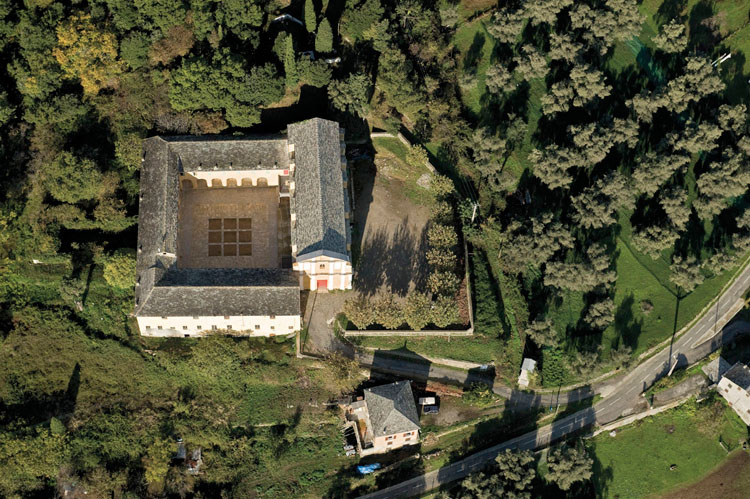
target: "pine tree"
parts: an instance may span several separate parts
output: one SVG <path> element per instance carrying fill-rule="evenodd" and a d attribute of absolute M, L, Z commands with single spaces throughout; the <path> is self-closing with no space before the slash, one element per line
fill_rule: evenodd
<path fill-rule="evenodd" d="M 313 0 L 305 0 L 304 11 L 304 18 L 305 26 L 309 34 L 310 33 L 314 33 L 317 23 L 315 8 Z"/>
<path fill-rule="evenodd" d="M 333 49 L 333 36 L 331 26 L 328 20 L 324 17 L 319 23 L 315 41 L 315 51 L 322 53 L 330 53 Z"/>
<path fill-rule="evenodd" d="M 293 87 L 297 85 L 299 81 L 299 75 L 297 65 L 296 56 L 294 48 L 293 39 L 291 35 L 286 35 L 284 41 L 284 67 L 287 87 Z"/>

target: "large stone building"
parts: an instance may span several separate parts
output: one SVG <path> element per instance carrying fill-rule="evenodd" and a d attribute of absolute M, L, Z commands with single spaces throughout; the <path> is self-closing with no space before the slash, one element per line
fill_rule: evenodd
<path fill-rule="evenodd" d="M 350 210 L 343 130 L 334 122 L 317 118 L 289 126 L 286 134 L 263 136 L 152 137 L 143 142 L 135 313 L 141 334 L 152 336 L 201 336 L 214 331 L 267 336 L 292 333 L 300 329 L 300 289 L 327 290 L 352 288 Z"/>

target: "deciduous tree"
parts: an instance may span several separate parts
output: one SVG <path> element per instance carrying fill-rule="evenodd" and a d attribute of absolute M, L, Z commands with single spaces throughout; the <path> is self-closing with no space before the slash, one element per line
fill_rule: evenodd
<path fill-rule="evenodd" d="M 589 480 L 593 474 L 593 459 L 587 455 L 585 448 L 580 444 L 574 447 L 564 445 L 556 448 L 549 453 L 547 462 L 549 471 L 545 478 L 549 481 L 556 484 L 561 490 L 566 491 L 570 489 L 572 485 L 578 482 Z"/>

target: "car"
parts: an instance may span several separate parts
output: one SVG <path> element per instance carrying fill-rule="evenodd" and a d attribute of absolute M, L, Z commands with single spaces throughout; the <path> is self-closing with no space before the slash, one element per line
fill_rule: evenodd
<path fill-rule="evenodd" d="M 423 407 L 423 414 L 438 414 L 439 410 L 437 405 L 427 405 Z"/>

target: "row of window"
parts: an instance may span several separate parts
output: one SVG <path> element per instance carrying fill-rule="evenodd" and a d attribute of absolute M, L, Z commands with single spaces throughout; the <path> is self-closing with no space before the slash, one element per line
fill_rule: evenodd
<path fill-rule="evenodd" d="M 188 330 L 189 326 L 183 324 L 182 329 L 184 330 Z M 211 327 L 212 330 L 217 330 L 218 326 L 213 324 Z M 223 329 L 232 330 L 232 325 L 228 325 Z M 202 325 L 197 325 L 196 327 L 197 331 L 202 329 Z M 260 329 L 260 325 L 255 325 L 254 327 L 255 331 Z M 162 330 L 163 326 L 160 325 L 156 327 L 158 330 Z M 147 325 L 146 328 L 148 330 L 152 329 L 151 325 Z M 295 327 L 291 325 L 287 328 L 291 330 Z M 275 326 L 270 326 L 270 330 L 275 330 Z M 172 327 L 171 329 L 177 329 Z"/>
<path fill-rule="evenodd" d="M 416 431 L 411 431 L 413 432 L 407 432 L 402 435 L 403 437 L 409 437 L 412 435 L 416 434 Z M 393 440 L 398 435 L 392 435 L 390 436 L 386 436 L 386 441 Z M 409 438 L 407 438 L 408 441 Z"/>

